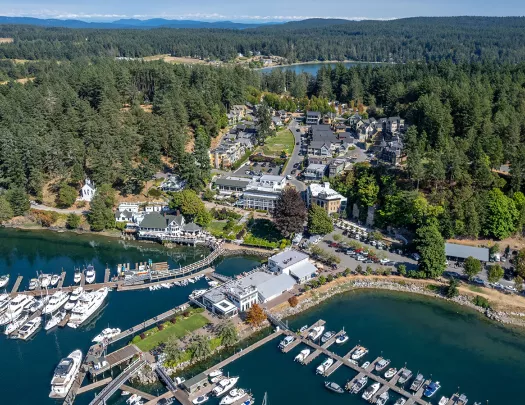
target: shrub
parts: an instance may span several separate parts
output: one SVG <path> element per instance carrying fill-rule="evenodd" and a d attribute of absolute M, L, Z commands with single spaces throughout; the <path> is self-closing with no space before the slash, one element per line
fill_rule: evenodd
<path fill-rule="evenodd" d="M 298 300 L 296 296 L 293 296 L 288 299 L 289 306 L 290 305 L 292 307 L 296 307 L 298 304 Z"/>
<path fill-rule="evenodd" d="M 131 342 L 132 343 L 134 344 L 137 343 L 142 340 L 141 333 L 140 337 L 139 335 L 134 336 Z"/>
<path fill-rule="evenodd" d="M 140 337 L 141 340 L 146 338 L 146 336 L 144 332 L 142 332 L 139 337 Z"/>
<path fill-rule="evenodd" d="M 164 325 L 162 324 L 161 323 L 158 327 L 158 330 L 161 331 L 164 329 Z"/>
<path fill-rule="evenodd" d="M 190 311 L 188 310 L 186 310 L 183 312 L 183 316 L 187 318 L 188 317 L 190 316 Z"/>
<path fill-rule="evenodd" d="M 406 276 L 407 274 L 407 272 L 406 265 L 402 264 L 400 266 L 399 264 L 398 270 L 400 275 L 402 276 Z"/>
<path fill-rule="evenodd" d="M 477 295 L 474 299 L 473 302 L 475 305 L 485 309 L 487 309 L 491 308 L 491 306 L 488 300 L 485 298 L 481 296 Z"/>
<path fill-rule="evenodd" d="M 150 188 L 148 191 L 148 195 L 152 197 L 160 197 L 162 194 L 161 190 L 160 190 L 157 188 Z"/>
<path fill-rule="evenodd" d="M 170 321 L 173 325 L 174 324 L 177 322 L 177 318 L 175 317 L 174 317 L 170 319 Z"/>

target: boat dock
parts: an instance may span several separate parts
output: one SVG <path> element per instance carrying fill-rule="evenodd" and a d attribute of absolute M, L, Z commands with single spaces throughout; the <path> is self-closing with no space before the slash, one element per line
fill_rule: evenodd
<path fill-rule="evenodd" d="M 58 326 L 62 328 L 66 326 L 70 319 L 71 315 L 71 314 L 69 311 L 64 318 L 59 322 Z"/>
<path fill-rule="evenodd" d="M 131 394 L 135 394 L 138 395 L 147 400 L 150 401 L 156 398 L 155 396 L 145 392 L 139 390 L 130 386 L 123 384 L 120 388 L 121 391 L 127 391 L 131 393 Z"/>
<path fill-rule="evenodd" d="M 112 381 L 112 377 L 108 377 L 108 378 L 103 379 L 79 388 L 76 395 L 84 393 L 103 386 L 111 382 Z"/>
<path fill-rule="evenodd" d="M 295 339 L 295 340 L 283 349 L 282 350 L 283 353 L 287 353 L 297 346 L 301 343 L 301 340 L 299 339 Z"/>
<path fill-rule="evenodd" d="M 64 280 L 65 282 L 66 272 L 64 271 L 62 271 L 60 277 L 59 284 L 58 282 L 57 288 L 59 289 L 63 288 Z"/>
<path fill-rule="evenodd" d="M 135 345 L 131 344 L 113 352 L 108 354 L 109 355 L 104 356 L 104 360 L 109 364 L 96 370 L 93 368 L 89 369 L 91 376 L 95 377 L 114 367 L 123 363 L 131 359 L 137 355 L 142 354 L 141 350 L 136 347 Z"/>
<path fill-rule="evenodd" d="M 152 399 L 145 403 L 145 405 L 155 405 L 162 399 L 166 399 L 173 398 L 174 396 L 174 394 L 170 391 L 167 392 L 157 397 L 152 398 Z"/>
<path fill-rule="evenodd" d="M 12 295 L 16 294 L 20 286 L 23 279 L 23 278 L 24 277 L 19 275 L 16 280 L 14 285 L 11 291 L 11 295 Z"/>
<path fill-rule="evenodd" d="M 108 283 L 110 278 L 110 270 L 111 269 L 107 268 L 105 270 L 104 280 L 104 284 Z"/>

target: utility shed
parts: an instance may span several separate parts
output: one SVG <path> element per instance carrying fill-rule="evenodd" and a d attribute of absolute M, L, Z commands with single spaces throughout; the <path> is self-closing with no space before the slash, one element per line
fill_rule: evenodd
<path fill-rule="evenodd" d="M 205 373 L 201 373 L 186 381 L 182 384 L 185 390 L 190 394 L 191 394 L 199 390 L 203 385 L 203 384 L 208 382 L 208 377 Z"/>
<path fill-rule="evenodd" d="M 451 243 L 445 243 L 445 255 L 451 258 L 464 260 L 470 256 L 479 260 L 483 262 L 489 262 L 489 249 L 485 248 L 475 247 L 457 244 Z"/>

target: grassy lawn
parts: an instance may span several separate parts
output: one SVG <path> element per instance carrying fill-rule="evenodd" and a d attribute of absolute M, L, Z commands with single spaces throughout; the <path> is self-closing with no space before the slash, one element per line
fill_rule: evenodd
<path fill-rule="evenodd" d="M 222 221 L 212 221 L 207 227 L 207 229 L 212 235 L 220 237 L 226 225 L 226 220 Z"/>
<path fill-rule="evenodd" d="M 244 242 L 249 245 L 271 248 L 279 247 L 283 238 L 280 232 L 272 221 L 265 219 L 256 219 L 250 224 L 249 231 L 244 238 Z"/>
<path fill-rule="evenodd" d="M 177 318 L 177 322 L 174 324 L 169 322 L 164 323 L 165 326 L 163 330 L 159 330 L 148 335 L 149 331 L 145 332 L 147 336 L 143 339 L 135 343 L 137 347 L 143 351 L 148 351 L 156 347 L 161 343 L 165 342 L 174 336 L 180 338 L 189 333 L 200 328 L 209 323 L 205 317 L 197 313 L 190 316 L 186 319 L 181 318 Z"/>
<path fill-rule="evenodd" d="M 294 137 L 291 131 L 287 129 L 285 129 L 278 132 L 275 136 L 267 138 L 265 144 L 263 148 L 263 153 L 268 156 L 275 156 L 279 157 L 282 151 L 285 150 L 289 156 L 292 152 L 294 147 Z"/>
<path fill-rule="evenodd" d="M 477 286 L 470 285 L 468 288 L 470 288 L 468 289 L 474 292 L 479 292 L 477 293 L 483 292 L 483 289 Z"/>

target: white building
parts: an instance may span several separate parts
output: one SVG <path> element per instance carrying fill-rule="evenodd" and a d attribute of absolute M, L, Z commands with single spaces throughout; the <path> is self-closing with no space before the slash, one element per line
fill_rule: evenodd
<path fill-rule="evenodd" d="M 243 194 L 242 205 L 244 209 L 250 209 L 272 211 L 275 209 L 275 205 L 286 185 L 286 181 L 285 177 L 272 175 L 265 175 L 258 177 L 254 177 L 252 181 L 246 186 L 246 189 Z"/>
<path fill-rule="evenodd" d="M 270 257 L 268 260 L 268 266 L 269 270 L 277 274 L 286 274 L 295 278 L 298 283 L 303 283 L 311 279 L 316 273 L 317 269 L 313 264 L 309 262 L 309 256 L 303 253 L 292 249 L 292 250 L 285 251 Z"/>
<path fill-rule="evenodd" d="M 347 206 L 347 198 L 343 196 L 331 188 L 329 183 L 327 182 L 321 184 L 314 183 L 309 185 L 306 191 L 306 200 L 307 208 L 314 204 L 319 206 L 325 210 L 329 214 L 344 212 Z"/>
<path fill-rule="evenodd" d="M 96 190 L 95 184 L 88 178 L 86 178 L 84 186 L 81 188 L 80 193 L 80 200 L 82 201 L 91 202 L 95 194 Z"/>

